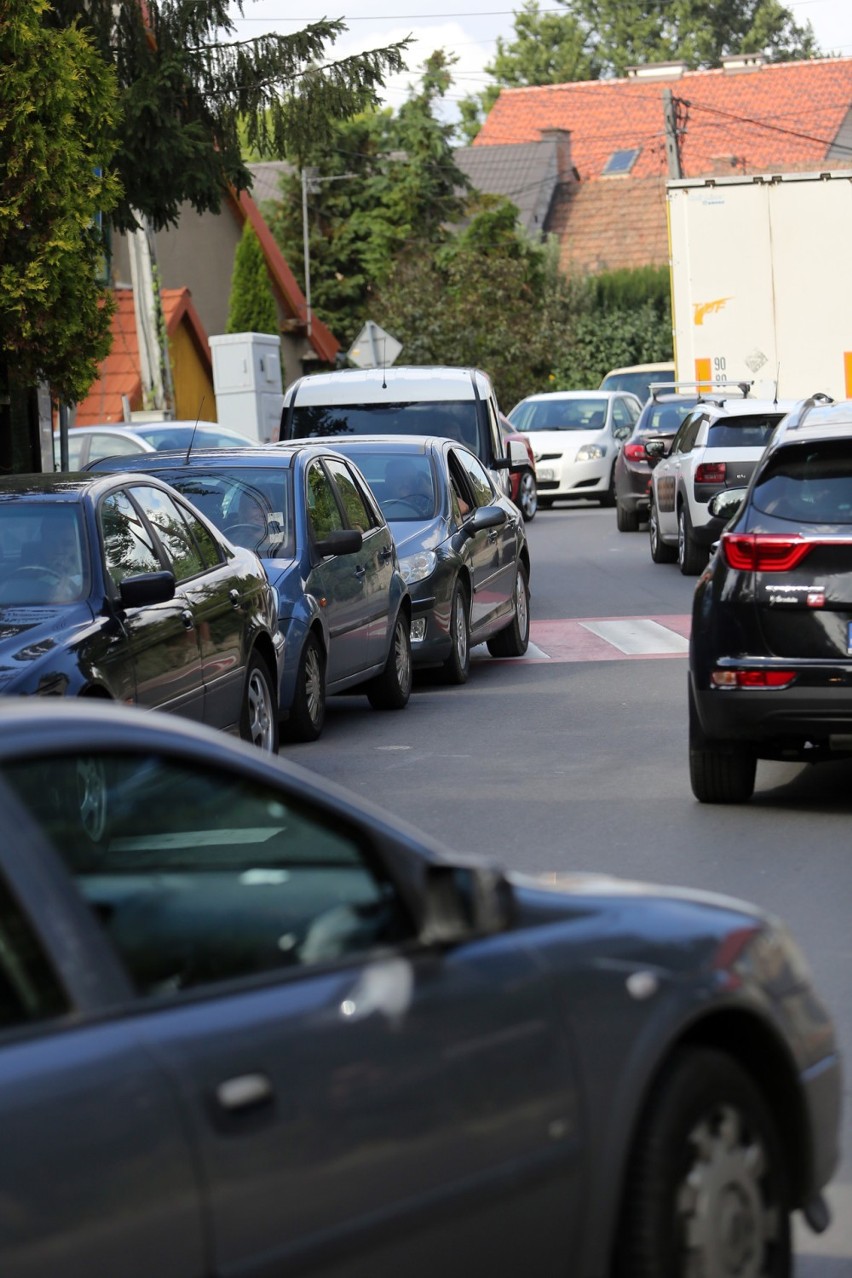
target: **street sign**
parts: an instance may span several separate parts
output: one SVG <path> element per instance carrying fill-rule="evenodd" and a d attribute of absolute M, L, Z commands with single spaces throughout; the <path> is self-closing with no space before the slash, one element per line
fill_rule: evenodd
<path fill-rule="evenodd" d="M 350 362 L 360 368 L 381 367 L 388 367 L 392 365 L 402 350 L 402 345 L 394 338 L 373 321 L 367 321 L 347 352 Z"/>

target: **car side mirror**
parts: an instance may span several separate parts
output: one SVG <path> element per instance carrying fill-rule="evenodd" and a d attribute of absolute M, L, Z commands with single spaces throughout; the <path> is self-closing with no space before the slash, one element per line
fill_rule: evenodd
<path fill-rule="evenodd" d="M 361 549 L 363 542 L 363 535 L 360 531 L 347 529 L 334 531 L 315 543 L 315 547 L 320 556 L 325 557 L 355 553 Z"/>
<path fill-rule="evenodd" d="M 529 465 L 529 457 L 526 449 L 524 445 L 520 440 L 514 439 L 507 440 L 507 462 L 509 470 L 513 473 L 526 469 Z"/>
<path fill-rule="evenodd" d="M 472 936 L 501 932 L 510 926 L 513 913 L 512 889 L 502 872 L 491 866 L 459 866 L 436 863 L 427 865 L 422 899 L 421 938 L 425 943 L 446 944 L 462 941 Z"/>
<path fill-rule="evenodd" d="M 176 581 L 173 572 L 165 570 L 157 572 L 140 574 L 126 577 L 119 584 L 119 595 L 124 608 L 147 606 L 169 601 L 174 598 Z"/>
<path fill-rule="evenodd" d="M 713 496 L 708 505 L 708 511 L 711 516 L 722 519 L 727 523 L 737 512 L 742 504 L 747 491 L 745 487 L 728 489 Z"/>
<path fill-rule="evenodd" d="M 661 460 L 668 455 L 672 441 L 670 439 L 658 438 L 644 440 L 644 448 L 646 459 L 652 469 Z"/>
<path fill-rule="evenodd" d="M 496 506 L 479 507 L 469 519 L 465 521 L 460 531 L 466 535 L 471 536 L 484 529 L 501 526 L 507 519 L 507 513 L 502 507 Z"/>

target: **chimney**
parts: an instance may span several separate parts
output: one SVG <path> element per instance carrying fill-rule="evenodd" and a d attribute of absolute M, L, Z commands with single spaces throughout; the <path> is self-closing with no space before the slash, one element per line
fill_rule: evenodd
<path fill-rule="evenodd" d="M 685 61 L 660 62 L 626 67 L 627 79 L 653 80 L 658 79 L 680 79 L 688 69 Z"/>
<path fill-rule="evenodd" d="M 725 74 L 735 74 L 761 69 L 766 63 L 766 56 L 762 53 L 743 53 L 739 54 L 725 55 L 721 57 L 721 64 Z"/>
<path fill-rule="evenodd" d="M 540 130 L 540 139 L 544 142 L 553 142 L 555 151 L 557 166 L 557 180 L 559 184 L 566 184 L 575 179 L 575 171 L 573 167 L 571 148 L 571 134 L 570 130 L 554 127 L 549 127 Z"/>

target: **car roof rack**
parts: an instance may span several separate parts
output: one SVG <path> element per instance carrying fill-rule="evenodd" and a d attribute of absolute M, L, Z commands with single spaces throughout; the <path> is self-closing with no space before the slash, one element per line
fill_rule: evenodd
<path fill-rule="evenodd" d="M 834 404 L 836 400 L 831 396 L 822 392 L 816 392 L 810 396 L 802 400 L 783 418 L 776 431 L 773 439 L 774 443 L 790 431 L 794 431 L 806 425 L 809 414 L 812 409 Z M 838 423 L 838 425 L 848 425 L 848 421 Z"/>
<path fill-rule="evenodd" d="M 682 393 L 692 391 L 699 402 L 707 402 L 720 403 L 729 397 L 730 390 L 738 390 L 743 399 L 747 398 L 753 386 L 752 382 L 736 380 L 715 380 L 709 383 L 706 379 L 695 381 L 678 381 L 666 383 L 650 383 L 649 392 L 654 399 L 658 398 L 657 392 L 669 392 Z"/>

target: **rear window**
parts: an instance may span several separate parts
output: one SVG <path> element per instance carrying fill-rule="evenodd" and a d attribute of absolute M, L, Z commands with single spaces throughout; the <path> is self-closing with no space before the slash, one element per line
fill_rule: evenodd
<path fill-rule="evenodd" d="M 531 432 L 547 430 L 561 431 L 602 429 L 606 421 L 608 401 L 600 397 L 566 399 L 554 398 L 522 402 L 513 409 L 509 419 L 515 428 L 523 432 Z"/>
<path fill-rule="evenodd" d="M 696 397 L 677 403 L 665 402 L 654 402 L 646 405 L 635 429 L 634 435 L 638 437 L 648 435 L 673 435 L 678 429 L 683 420 L 698 402 Z"/>
<path fill-rule="evenodd" d="M 294 553 L 295 541 L 291 471 L 286 467 L 267 468 L 236 465 L 210 471 L 187 467 L 172 471 L 158 468 L 157 474 L 185 497 L 234 543 L 252 550 L 263 558 L 290 558 Z"/>
<path fill-rule="evenodd" d="M 709 429 L 706 445 L 709 449 L 754 448 L 763 448 L 768 444 L 777 425 L 781 421 L 783 414 L 755 414 L 739 417 L 729 417 L 712 424 Z"/>
<path fill-rule="evenodd" d="M 781 448 L 770 460 L 756 482 L 752 497 L 752 506 L 760 512 L 799 523 L 825 523 L 852 524 L 852 458 L 848 441 L 834 441 L 818 445 L 808 444 Z"/>
<path fill-rule="evenodd" d="M 300 438 L 345 435 L 432 435 L 451 439 L 464 444 L 479 456 L 485 455 L 479 444 L 476 400 L 460 401 L 424 401 L 383 404 L 323 405 L 298 405 L 294 408 L 287 438 Z"/>

